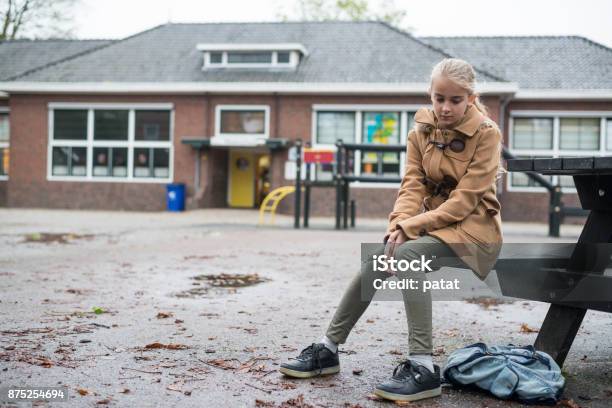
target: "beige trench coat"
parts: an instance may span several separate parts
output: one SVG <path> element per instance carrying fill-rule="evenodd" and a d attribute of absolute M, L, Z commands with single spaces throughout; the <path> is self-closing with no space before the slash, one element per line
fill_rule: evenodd
<path fill-rule="evenodd" d="M 480 113 L 474 105 L 469 105 L 465 115 L 453 129 L 439 129 L 433 109 L 422 108 L 415 115 L 415 126 L 408 135 L 405 173 L 392 211 L 389 216 L 389 224 L 385 240 L 392 231 L 401 228 L 410 240 L 426 234 L 434 236 L 449 244 L 453 250 L 483 281 L 495 263 L 501 249 L 502 240 L 500 204 L 496 197 L 496 178 L 500 161 L 501 133 L 495 123 Z M 441 195 L 434 195 L 424 182 L 425 176 L 436 182 L 442 181 L 444 176 L 451 176 L 457 183 L 447 198 Z M 464 151 L 454 152 L 448 147 L 441 149 L 428 141 L 434 141 L 447 143 L 456 138 L 465 142 Z"/>

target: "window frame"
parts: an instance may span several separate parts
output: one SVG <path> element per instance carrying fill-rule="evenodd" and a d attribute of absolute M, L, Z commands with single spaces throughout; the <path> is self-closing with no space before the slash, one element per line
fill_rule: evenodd
<path fill-rule="evenodd" d="M 203 57 L 203 70 L 223 68 L 295 68 L 299 62 L 299 55 L 298 51 L 292 50 L 275 50 L 263 49 L 261 50 L 252 49 L 248 50 L 225 50 L 205 51 Z M 249 53 L 271 53 L 271 61 L 263 63 L 239 63 L 229 62 L 228 54 L 233 53 Z M 285 63 L 278 61 L 278 53 L 289 53 L 289 61 Z M 221 53 L 221 62 L 211 62 L 211 53 Z"/>
<path fill-rule="evenodd" d="M 256 104 L 235 104 L 231 105 L 227 104 L 220 104 L 215 106 L 215 111 L 214 134 L 211 138 L 211 145 L 217 145 L 240 146 L 257 146 L 264 145 L 266 141 L 270 136 L 270 105 Z M 264 111 L 264 132 L 260 134 L 228 133 L 221 133 L 221 115 L 223 111 Z"/>
<path fill-rule="evenodd" d="M 0 113 L 4 114 L 6 113 L 8 118 L 9 124 L 9 140 L 5 142 L 6 141 L 0 141 L 0 151 L 5 148 L 9 148 L 9 158 L 10 156 L 10 108 L 8 107 L 0 106 Z M 9 179 L 10 175 L 10 160 L 9 162 L 9 170 L 7 174 L 5 175 L 0 174 L 0 181 L 6 181 Z M 0 155 L 0 160 L 2 160 L 2 158 Z"/>
<path fill-rule="evenodd" d="M 355 112 L 355 131 L 354 138 L 352 142 L 361 143 L 363 134 L 363 117 L 365 112 L 392 112 L 399 113 L 399 120 L 400 124 L 399 128 L 400 144 L 407 146 L 407 136 L 410 130 L 408 126 L 409 121 L 408 114 L 414 115 L 418 109 L 429 106 L 428 104 L 408 104 L 404 105 L 392 104 L 312 104 L 311 129 L 311 147 L 316 148 L 336 151 L 336 144 L 331 144 L 317 143 L 318 113 L 323 111 L 342 112 Z M 371 182 L 354 181 L 349 183 L 351 187 L 362 188 L 397 188 L 398 183 L 381 182 L 383 183 Z M 355 151 L 353 172 L 357 176 L 361 176 L 361 151 Z M 406 158 L 406 152 L 404 149 L 399 155 L 399 165 L 400 171 L 399 178 L 403 177 L 405 168 Z M 311 174 L 311 180 L 316 181 L 316 176 L 314 170 Z"/>
<path fill-rule="evenodd" d="M 607 120 L 612 120 L 612 111 L 586 111 L 578 110 L 574 111 L 560 110 L 516 110 L 510 111 L 508 124 L 509 128 L 508 135 L 509 149 L 511 153 L 517 156 L 537 157 L 537 156 L 557 158 L 558 157 L 584 157 L 603 156 L 610 154 L 611 150 L 606 150 L 606 137 L 612 137 L 612 135 L 606 135 L 606 130 Z M 570 150 L 560 149 L 560 122 L 562 118 L 596 118 L 600 119 L 599 150 Z M 553 120 L 553 145 L 551 149 L 514 149 L 514 118 L 548 118 Z M 511 182 L 511 175 L 510 173 L 505 182 L 506 191 L 511 192 L 545 192 L 549 191 L 545 187 L 533 186 L 513 186 Z M 577 193 L 575 187 L 561 187 L 561 191 L 565 193 Z M 552 175 L 552 184 L 557 185 L 559 179 L 559 175 Z"/>
<path fill-rule="evenodd" d="M 89 103 L 53 102 L 48 104 L 47 176 L 48 181 L 104 182 L 131 183 L 150 183 L 159 184 L 172 182 L 174 175 L 174 131 L 175 111 L 173 103 Z M 134 148 L 169 148 L 169 171 L 168 177 L 162 178 L 146 177 L 134 177 L 133 160 Z M 128 137 L 127 141 L 99 140 L 94 140 L 94 110 L 128 110 Z M 169 141 L 135 141 L 136 114 L 137 110 L 156 110 L 169 111 Z M 87 110 L 87 140 L 54 140 L 54 113 L 55 109 L 68 110 Z M 86 147 L 87 151 L 86 161 L 87 167 L 85 176 L 57 176 L 52 174 L 52 154 L 53 148 L 62 146 L 79 147 Z M 128 148 L 127 165 L 127 177 L 99 176 L 93 176 L 94 161 L 93 156 L 93 149 L 100 147 Z"/>

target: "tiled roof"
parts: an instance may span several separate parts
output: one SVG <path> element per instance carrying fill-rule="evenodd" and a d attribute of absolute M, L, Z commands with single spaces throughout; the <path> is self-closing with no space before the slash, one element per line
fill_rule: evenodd
<path fill-rule="evenodd" d="M 464 59 L 485 70 L 519 84 L 520 89 L 612 89 L 612 49 L 600 44 L 579 36 L 506 36 L 502 37 L 418 37 L 423 41 L 456 57 Z"/>

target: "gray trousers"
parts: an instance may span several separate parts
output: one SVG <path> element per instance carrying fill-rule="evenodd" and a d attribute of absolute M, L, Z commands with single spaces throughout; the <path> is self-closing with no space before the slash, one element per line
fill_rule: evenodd
<path fill-rule="evenodd" d="M 338 344 L 344 343 L 350 332 L 370 303 L 376 291 L 374 284 L 375 279 L 385 280 L 392 276 L 388 272 L 374 271 L 373 254 L 384 255 L 384 244 L 375 249 L 372 254 L 362 254 L 362 261 L 361 270 L 354 276 L 344 294 L 326 332 L 328 338 Z M 432 301 L 430 292 L 406 289 L 402 291 L 409 332 L 409 352 L 413 354 L 431 354 L 433 350 L 432 339 Z M 443 266 L 468 267 L 454 253 L 450 247 L 436 237 L 426 235 L 415 240 L 409 240 L 395 249 L 394 258 L 398 260 L 403 259 L 409 260 L 420 259 L 423 254 L 429 259 L 433 257 L 437 259 L 446 258 L 438 263 L 432 262 L 431 267 L 436 270 Z M 427 279 L 425 272 L 405 272 L 397 271 L 397 278 L 411 278 L 422 282 Z"/>

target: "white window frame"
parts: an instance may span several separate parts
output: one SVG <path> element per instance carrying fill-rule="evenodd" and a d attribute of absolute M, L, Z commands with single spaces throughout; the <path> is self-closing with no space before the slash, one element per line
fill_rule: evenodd
<path fill-rule="evenodd" d="M 362 134 L 363 112 L 400 112 L 400 144 L 407 146 L 407 136 L 410 130 L 407 128 L 408 122 L 408 113 L 417 111 L 421 108 L 429 106 L 426 104 L 409 104 L 405 105 L 389 104 L 313 104 L 312 109 L 311 144 L 313 148 L 331 150 L 335 152 L 336 148 L 335 144 L 317 143 L 318 112 L 332 111 L 333 112 L 355 112 L 355 132 L 353 141 L 350 143 L 361 143 Z M 362 188 L 397 188 L 400 183 L 379 183 L 355 181 L 349 183 L 351 187 Z M 361 175 L 361 151 L 355 151 L 355 166 L 353 170 L 355 175 Z M 400 153 L 399 165 L 400 169 L 399 178 L 403 177 L 403 173 L 405 169 L 406 157 L 405 150 Z M 311 172 L 311 180 L 315 180 L 315 172 Z"/>
<path fill-rule="evenodd" d="M 611 154 L 612 150 L 606 150 L 606 137 L 612 137 L 612 135 L 606 135 L 606 130 L 607 120 L 612 119 L 612 111 L 577 111 L 555 110 L 516 110 L 510 112 L 509 125 L 509 142 L 510 152 L 517 156 L 548 156 L 555 158 L 569 156 L 575 157 L 578 156 L 590 157 L 597 156 L 603 156 Z M 599 150 L 563 150 L 559 148 L 560 140 L 560 118 L 600 118 L 600 123 Z M 553 120 L 553 145 L 552 149 L 513 149 L 514 141 L 514 118 L 544 118 Z M 510 175 L 506 180 L 506 187 L 508 192 L 547 192 L 548 190 L 544 187 L 535 186 L 531 187 L 527 186 L 512 186 Z M 562 187 L 561 191 L 565 193 L 576 193 L 575 187 Z M 556 185 L 559 179 L 559 175 L 552 175 L 552 184 Z"/>
<path fill-rule="evenodd" d="M 203 52 L 203 63 L 202 70 L 222 68 L 286 68 L 295 69 L 299 63 L 301 55 L 308 56 L 308 51 L 301 43 L 201 43 L 196 45 L 196 49 Z M 250 64 L 228 63 L 227 52 L 272 52 L 272 63 Z M 210 64 L 210 52 L 222 52 L 222 59 L 221 63 Z M 290 56 L 289 63 L 278 63 L 278 52 L 289 52 Z"/>
<path fill-rule="evenodd" d="M 298 51 L 286 50 L 234 50 L 232 51 L 205 51 L 203 57 L 203 70 L 217 69 L 222 68 L 288 68 L 292 69 L 297 67 L 299 60 L 299 55 Z M 271 53 L 271 62 L 259 63 L 230 63 L 228 59 L 228 53 L 249 52 L 262 52 Z M 289 62 L 285 63 L 278 62 L 278 52 L 289 52 Z M 222 59 L 220 63 L 215 63 L 211 62 L 210 53 L 222 53 Z"/>
<path fill-rule="evenodd" d="M 86 103 L 54 102 L 48 104 L 48 137 L 47 160 L 47 180 L 52 181 L 100 182 L 135 183 L 169 183 L 173 181 L 174 159 L 174 118 L 175 112 L 173 103 Z M 161 110 L 170 112 L 169 141 L 135 141 L 135 112 L 140 110 Z M 94 141 L 94 110 L 128 110 L 128 141 Z M 141 177 L 134 177 L 133 163 L 134 148 L 169 148 L 169 174 L 167 178 Z M 113 177 L 93 176 L 93 147 L 115 147 L 120 148 L 124 147 L 128 149 L 127 177 Z M 81 147 L 87 147 L 86 176 L 57 176 L 52 174 L 52 154 L 53 148 L 62 146 Z M 54 140 L 54 110 L 87 110 L 87 140 Z"/>
<path fill-rule="evenodd" d="M 255 105 L 241 104 L 239 105 L 215 105 L 215 118 L 214 135 L 211 139 L 211 144 L 215 145 L 240 146 L 249 147 L 264 145 L 270 134 L 270 105 Z M 260 134 L 226 133 L 221 133 L 221 115 L 224 110 L 231 111 L 263 111 L 265 116 L 264 121 L 264 132 Z"/>
<path fill-rule="evenodd" d="M 5 142 L 4 141 L 0 141 L 0 149 L 7 148 L 11 149 L 10 148 L 10 128 L 9 131 L 9 141 Z M 0 113 L 7 113 L 9 117 L 9 129 L 10 127 L 10 108 L 8 107 L 0 107 Z M 9 179 L 10 175 L 10 170 L 8 175 L 0 175 L 0 181 L 5 181 Z M 2 160 L 2 157 L 0 157 L 0 160 Z"/>

